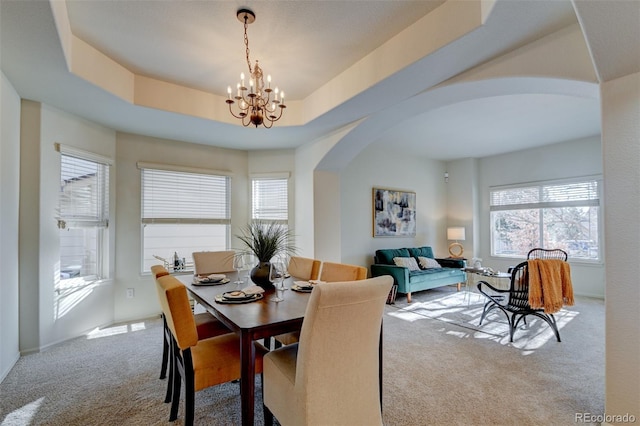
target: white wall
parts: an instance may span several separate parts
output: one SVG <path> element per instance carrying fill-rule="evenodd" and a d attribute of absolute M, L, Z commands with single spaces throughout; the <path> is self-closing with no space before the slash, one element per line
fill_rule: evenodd
<path fill-rule="evenodd" d="M 440 161 L 417 157 L 393 150 L 393 141 L 382 141 L 366 148 L 340 174 L 341 232 L 341 262 L 369 266 L 377 249 L 421 246 L 425 245 L 432 246 L 436 257 L 448 257 L 446 238 L 446 188 L 444 180 L 445 164 Z M 417 229 L 415 238 L 373 237 L 372 187 L 379 187 L 416 192 Z"/>
<path fill-rule="evenodd" d="M 98 326 L 111 323 L 113 319 L 113 307 L 112 286 L 109 280 L 100 285 L 86 288 L 68 297 L 62 297 L 53 289 L 59 269 L 59 241 L 56 214 L 60 174 L 60 155 L 54 150 L 54 144 L 59 143 L 113 159 L 115 155 L 115 131 L 40 103 L 23 100 L 21 113 L 20 200 L 20 348 L 23 353 L 40 350 L 55 343 L 69 339 Z M 112 221 L 109 231 L 109 271 L 112 277 L 114 271 L 113 252 L 115 229 Z M 111 212 L 115 204 L 115 184 L 113 178 L 110 184 Z"/>
<path fill-rule="evenodd" d="M 603 140 L 605 187 L 605 219 L 607 268 L 605 305 L 606 315 L 606 389 L 605 410 L 607 414 L 630 414 L 640 419 L 640 287 L 637 280 L 640 275 L 640 126 L 640 73 L 635 73 L 602 84 L 601 89 L 603 120 L 602 132 Z"/>
<path fill-rule="evenodd" d="M 18 256 L 19 238 L 17 225 L 19 212 L 19 181 L 20 143 L 20 98 L 15 90 L 4 74 L 0 72 L 0 206 L 0 259 L 2 259 L 2 272 L 0 276 L 0 382 L 4 379 L 19 357 L 19 296 L 18 273 L 19 261 Z"/>
<path fill-rule="evenodd" d="M 137 319 L 159 314 L 160 309 L 154 284 L 147 270 L 141 274 L 141 253 L 140 170 L 136 167 L 136 162 L 147 162 L 232 172 L 232 197 L 231 201 L 232 223 L 232 236 L 236 234 L 238 229 L 249 221 L 249 208 L 248 155 L 246 151 L 234 150 L 124 133 L 117 133 L 117 183 L 116 196 L 118 200 L 116 215 L 117 222 L 116 245 L 116 272 L 114 289 L 115 321 L 123 321 Z M 270 157 L 258 154 L 255 161 L 261 156 L 272 161 L 279 167 L 282 158 L 286 159 L 287 155 L 278 155 Z M 126 298 L 126 288 L 133 288 L 135 297 L 131 299 Z M 240 246 L 233 236 L 231 243 L 232 248 Z M 289 160 L 285 160 L 287 167 L 291 165 Z"/>
<path fill-rule="evenodd" d="M 494 186 L 602 174 L 602 155 L 600 137 L 591 137 L 508 154 L 488 157 L 477 160 L 478 166 L 477 174 L 478 208 L 480 214 L 475 215 L 473 203 L 456 202 L 454 209 L 450 204 L 449 218 L 453 226 L 452 218 L 458 215 L 467 225 L 467 238 L 477 238 L 474 244 L 478 249 L 476 254 L 467 240 L 464 247 L 469 246 L 470 252 L 467 258 L 473 256 L 483 258 L 483 265 L 503 270 L 522 260 L 490 257 L 489 187 Z M 571 262 L 574 291 L 578 294 L 602 298 L 604 294 L 604 264 L 588 264 Z M 473 199 L 473 183 L 469 179 L 475 179 L 474 173 L 469 173 L 459 180 L 457 171 L 462 166 L 471 170 L 473 165 L 467 159 L 448 163 L 450 178 L 448 190 L 450 198 L 460 198 L 460 194 Z"/>

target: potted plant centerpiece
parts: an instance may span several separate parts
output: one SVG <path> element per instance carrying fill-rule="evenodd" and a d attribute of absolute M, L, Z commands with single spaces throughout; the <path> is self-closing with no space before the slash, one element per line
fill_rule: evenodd
<path fill-rule="evenodd" d="M 241 229 L 241 234 L 235 236 L 247 246 L 241 251 L 246 254 L 252 254 L 257 258 L 259 263 L 251 270 L 250 275 L 252 281 L 256 284 L 266 289 L 273 287 L 269 280 L 269 272 L 271 259 L 276 256 L 289 256 L 295 254 L 296 250 L 295 246 L 291 242 L 292 233 L 285 225 L 274 222 L 266 222 L 257 220 L 252 222 Z"/>

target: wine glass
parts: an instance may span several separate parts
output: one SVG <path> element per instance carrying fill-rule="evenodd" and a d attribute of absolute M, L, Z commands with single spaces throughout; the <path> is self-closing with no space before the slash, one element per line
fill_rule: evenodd
<path fill-rule="evenodd" d="M 243 270 L 245 266 L 244 257 L 244 255 L 239 253 L 234 256 L 233 261 L 233 268 L 236 270 L 237 274 L 237 278 L 235 282 L 234 283 L 239 287 L 243 282 L 240 275 L 241 270 Z"/>
<path fill-rule="evenodd" d="M 284 293 L 281 287 L 278 286 L 278 282 L 282 283 L 284 279 L 284 264 L 281 262 L 275 261 L 270 263 L 269 280 L 275 287 L 275 291 L 274 296 L 271 300 L 277 302 L 284 301 Z"/>

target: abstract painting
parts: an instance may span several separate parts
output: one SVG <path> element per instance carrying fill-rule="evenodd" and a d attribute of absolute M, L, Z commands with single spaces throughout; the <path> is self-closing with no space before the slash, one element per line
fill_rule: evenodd
<path fill-rule="evenodd" d="M 416 235 L 416 196 L 415 192 L 378 188 L 373 188 L 373 237 L 412 237 Z"/>

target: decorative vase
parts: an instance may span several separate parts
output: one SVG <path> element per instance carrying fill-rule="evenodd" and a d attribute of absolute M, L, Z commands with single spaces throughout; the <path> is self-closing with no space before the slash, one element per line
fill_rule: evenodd
<path fill-rule="evenodd" d="M 255 267 L 251 269 L 250 273 L 250 277 L 253 282 L 257 285 L 261 287 L 266 290 L 274 288 L 273 284 L 269 281 L 270 263 L 260 261 Z"/>

